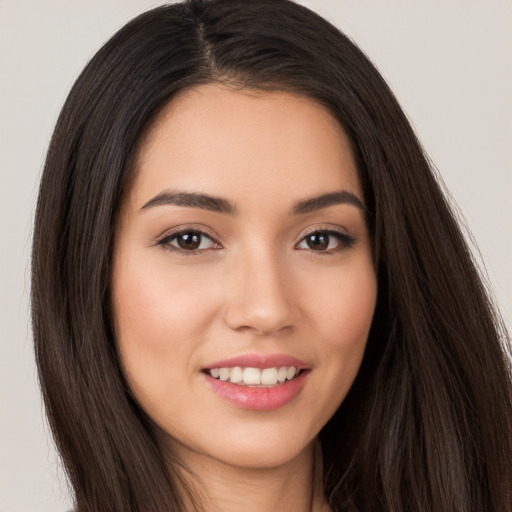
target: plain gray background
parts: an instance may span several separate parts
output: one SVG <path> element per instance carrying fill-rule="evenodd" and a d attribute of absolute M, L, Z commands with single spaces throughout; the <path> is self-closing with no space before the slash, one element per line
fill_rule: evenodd
<path fill-rule="evenodd" d="M 69 510 L 71 502 L 58 466 L 58 460 L 45 426 L 32 357 L 29 311 L 29 267 L 31 228 L 38 183 L 46 148 L 58 113 L 68 91 L 81 69 L 102 43 L 129 19 L 140 12 L 164 2 L 141 0 L 0 0 L 0 512 L 55 512 Z M 477 243 L 491 283 L 510 329 L 512 304 L 512 209 L 510 204 L 512 196 L 512 3 L 508 0 L 385 0 L 311 0 L 301 2 L 328 18 L 354 39 L 376 64 L 392 87 L 465 218 Z"/>

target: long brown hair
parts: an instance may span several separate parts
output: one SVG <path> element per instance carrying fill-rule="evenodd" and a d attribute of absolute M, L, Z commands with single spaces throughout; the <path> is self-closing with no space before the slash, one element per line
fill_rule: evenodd
<path fill-rule="evenodd" d="M 511 511 L 512 453 L 512 392 L 508 336 L 492 305 L 450 207 L 407 120 L 382 77 L 366 57 L 348 38 L 312 11 L 286 0 L 193 0 L 154 9 L 131 21 L 100 49 L 77 80 L 63 108 L 50 145 L 40 188 L 33 243 L 32 276 L 32 310 L 36 359 L 49 422 L 75 495 L 78 512 L 149 512 L 181 510 L 186 487 L 180 480 L 179 460 L 164 460 L 151 423 L 129 393 L 116 352 L 111 305 L 110 282 L 116 215 L 121 196 L 130 176 L 139 139 L 159 111 L 179 91 L 203 83 L 226 82 L 240 87 L 289 91 L 304 95 L 324 105 L 341 124 L 351 140 L 368 209 L 379 288 L 378 303 L 363 364 L 354 385 L 341 407 L 320 433 L 323 448 L 325 493 L 334 511 Z"/>

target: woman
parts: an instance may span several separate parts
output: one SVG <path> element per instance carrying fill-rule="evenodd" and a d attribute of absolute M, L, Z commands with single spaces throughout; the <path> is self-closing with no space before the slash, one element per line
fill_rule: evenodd
<path fill-rule="evenodd" d="M 32 299 L 37 362 L 50 423 L 75 493 L 77 511 L 238 510 L 510 510 L 511 384 L 505 344 L 508 338 L 490 304 L 462 236 L 406 118 L 378 72 L 345 36 L 309 10 L 284 0 L 262 2 L 215 0 L 172 5 L 145 13 L 120 30 L 94 57 L 72 89 L 55 129 L 41 185 L 34 238 Z"/>

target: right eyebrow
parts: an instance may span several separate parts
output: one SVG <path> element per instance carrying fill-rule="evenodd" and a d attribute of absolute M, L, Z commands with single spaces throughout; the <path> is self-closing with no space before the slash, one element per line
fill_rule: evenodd
<path fill-rule="evenodd" d="M 145 203 L 141 208 L 141 210 L 158 206 L 169 205 L 175 205 L 180 206 L 193 207 L 234 216 L 238 213 L 235 205 L 231 202 L 225 199 L 220 198 L 200 193 L 180 192 L 167 190 L 160 193 Z"/>

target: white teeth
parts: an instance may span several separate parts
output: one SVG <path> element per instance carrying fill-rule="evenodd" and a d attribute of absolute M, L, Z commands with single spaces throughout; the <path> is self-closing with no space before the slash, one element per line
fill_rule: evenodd
<path fill-rule="evenodd" d="M 230 382 L 235 383 L 237 383 L 242 382 L 243 378 L 243 372 L 242 368 L 238 367 L 235 367 L 231 369 L 230 376 Z"/>
<path fill-rule="evenodd" d="M 227 381 L 230 377 L 230 369 L 228 368 L 220 368 L 219 372 L 220 380 L 225 381 Z"/>
<path fill-rule="evenodd" d="M 268 368 L 261 371 L 261 384 L 266 385 L 276 385 L 277 383 L 277 369 L 275 368 Z"/>
<path fill-rule="evenodd" d="M 291 380 L 301 372 L 295 367 L 289 367 L 283 366 L 278 368 L 276 367 L 261 369 L 249 367 L 244 368 L 238 367 L 228 368 L 230 367 L 214 368 L 208 370 L 209 374 L 214 378 L 240 385 L 253 386 L 273 386 L 284 383 L 286 380 Z"/>
<path fill-rule="evenodd" d="M 248 385 L 257 385 L 261 384 L 261 372 L 259 369 L 255 368 L 248 367 L 243 370 L 243 382 Z"/>
<path fill-rule="evenodd" d="M 287 380 L 290 380 L 294 378 L 296 374 L 297 370 L 295 367 L 291 367 L 289 368 L 288 368 L 286 376 Z"/>
<path fill-rule="evenodd" d="M 279 368 L 277 374 L 277 378 L 280 383 L 283 383 L 286 379 L 287 371 L 287 367 L 284 366 Z"/>

